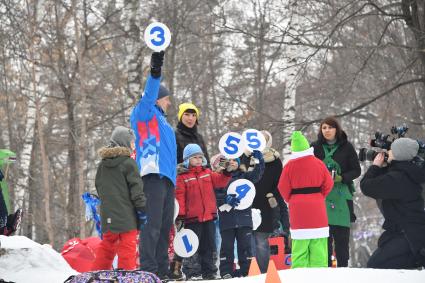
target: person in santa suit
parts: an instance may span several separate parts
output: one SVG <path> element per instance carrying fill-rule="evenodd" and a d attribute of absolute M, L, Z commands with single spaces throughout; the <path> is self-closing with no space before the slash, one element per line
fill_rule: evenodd
<path fill-rule="evenodd" d="M 284 167 L 281 174 L 278 187 L 280 193 L 289 207 L 289 211 L 290 231 L 292 239 L 292 268 L 307 267 L 328 267 L 327 243 L 329 234 L 328 220 L 325 203 L 325 199 L 333 187 L 333 180 L 328 170 L 323 162 L 314 156 L 314 150 L 309 145 L 307 140 L 300 131 L 295 131 L 291 137 L 291 148 L 292 154 L 289 161 Z"/>

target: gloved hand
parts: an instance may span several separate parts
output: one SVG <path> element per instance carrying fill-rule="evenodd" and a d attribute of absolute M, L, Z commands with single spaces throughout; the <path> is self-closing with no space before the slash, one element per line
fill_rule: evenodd
<path fill-rule="evenodd" d="M 151 73 L 152 77 L 157 78 L 159 78 L 161 75 L 161 68 L 163 64 L 164 56 L 164 51 L 160 51 L 162 52 L 153 52 L 151 56 L 150 66 L 151 68 Z"/>
<path fill-rule="evenodd" d="M 336 174 L 334 178 L 334 183 L 338 183 L 342 182 L 342 176 L 337 174 Z"/>
<path fill-rule="evenodd" d="M 237 196 L 236 198 L 236 194 L 231 194 L 227 195 L 225 200 L 227 204 L 229 204 L 233 208 L 239 205 L 240 204 L 240 200 Z"/>
<path fill-rule="evenodd" d="M 1 170 L 0 171 L 0 180 L 1 182 L 4 178 L 4 176 Z"/>
<path fill-rule="evenodd" d="M 252 157 L 257 158 L 255 159 L 261 160 L 263 158 L 263 154 L 259 151 L 258 150 L 254 150 L 252 153 Z"/>
<path fill-rule="evenodd" d="M 184 229 L 184 219 L 178 218 L 177 220 L 176 218 L 175 224 L 177 231 L 180 231 L 183 227 Z"/>
<path fill-rule="evenodd" d="M 138 223 L 138 227 L 140 228 L 144 226 L 145 224 L 146 226 L 147 220 L 147 216 L 145 212 L 141 210 L 137 210 Z"/>

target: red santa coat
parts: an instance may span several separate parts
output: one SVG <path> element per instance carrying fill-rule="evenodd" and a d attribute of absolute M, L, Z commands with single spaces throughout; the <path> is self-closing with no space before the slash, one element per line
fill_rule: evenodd
<path fill-rule="evenodd" d="M 328 237 L 329 233 L 328 221 L 326 209 L 325 199 L 332 189 L 333 185 L 333 181 L 329 172 L 324 163 L 319 159 L 314 156 L 313 147 L 303 152 L 295 152 L 291 155 L 291 159 L 284 167 L 278 185 L 279 191 L 289 207 L 289 213 L 291 237 L 294 239 L 312 239 Z M 292 194 L 292 190 L 311 188 L 320 188 L 320 192 L 308 194 Z"/>
<path fill-rule="evenodd" d="M 217 217 L 216 196 L 215 198 L 214 188 L 225 188 L 232 177 L 226 175 L 214 172 L 207 168 L 203 168 L 200 166 L 190 168 L 188 172 L 183 173 L 177 176 L 176 197 L 179 204 L 179 217 L 184 218 L 186 223 L 197 222 L 203 222 L 215 219 Z"/>

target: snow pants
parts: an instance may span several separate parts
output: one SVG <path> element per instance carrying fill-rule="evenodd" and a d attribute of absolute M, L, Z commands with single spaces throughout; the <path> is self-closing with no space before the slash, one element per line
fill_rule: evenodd
<path fill-rule="evenodd" d="M 234 260 L 234 244 L 236 239 L 237 243 L 237 247 L 238 261 L 240 268 L 240 275 L 247 276 L 250 262 L 252 255 L 251 245 L 252 241 L 252 227 L 239 227 L 237 228 L 227 229 L 221 231 L 221 238 L 222 238 L 220 254 L 220 275 L 222 276 L 228 274 L 234 276 L 233 268 Z"/>
<path fill-rule="evenodd" d="M 185 229 L 189 229 L 193 231 L 197 236 L 199 240 L 199 246 L 197 252 L 191 257 L 183 259 L 183 266 L 182 270 L 188 279 L 192 277 L 202 276 L 204 278 L 208 278 L 216 275 L 217 271 L 214 255 L 216 253 L 215 236 L 215 232 L 216 228 L 213 220 L 210 221 L 185 224 Z"/>
<path fill-rule="evenodd" d="M 328 242 L 328 238 L 319 238 L 317 239 L 292 239 L 292 254 L 291 256 L 292 260 L 292 264 L 291 268 L 310 267 L 328 267 L 328 251 L 327 246 Z"/>
<path fill-rule="evenodd" d="M 132 270 L 136 268 L 137 237 L 139 231 L 135 230 L 131 230 L 123 233 L 113 233 L 109 231 L 103 234 L 103 239 L 96 250 L 96 258 L 92 265 L 92 270 L 112 270 L 112 265 L 115 255 L 118 255 L 118 269 Z"/>
<path fill-rule="evenodd" d="M 142 228 L 140 235 L 140 266 L 141 270 L 154 273 L 161 277 L 169 274 L 169 260 L 168 256 L 169 236 L 173 222 L 174 206 L 175 192 L 173 183 L 166 177 L 161 177 L 157 174 L 149 174 L 142 177 L 144 185 L 144 191 L 146 199 L 146 205 L 147 223 Z"/>

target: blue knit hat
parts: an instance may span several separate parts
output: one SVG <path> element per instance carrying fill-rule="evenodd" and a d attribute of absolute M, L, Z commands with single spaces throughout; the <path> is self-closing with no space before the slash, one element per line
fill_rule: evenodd
<path fill-rule="evenodd" d="M 169 91 L 165 86 L 161 84 L 159 88 L 158 97 L 157 99 L 160 99 L 167 96 L 170 96 L 170 92 Z"/>
<path fill-rule="evenodd" d="M 207 161 L 201 148 L 198 144 L 189 144 L 184 148 L 183 153 L 183 165 L 187 168 L 189 168 L 189 159 L 194 156 L 197 155 L 202 155 L 203 159 L 202 164 L 202 166 L 206 166 L 207 165 Z"/>

